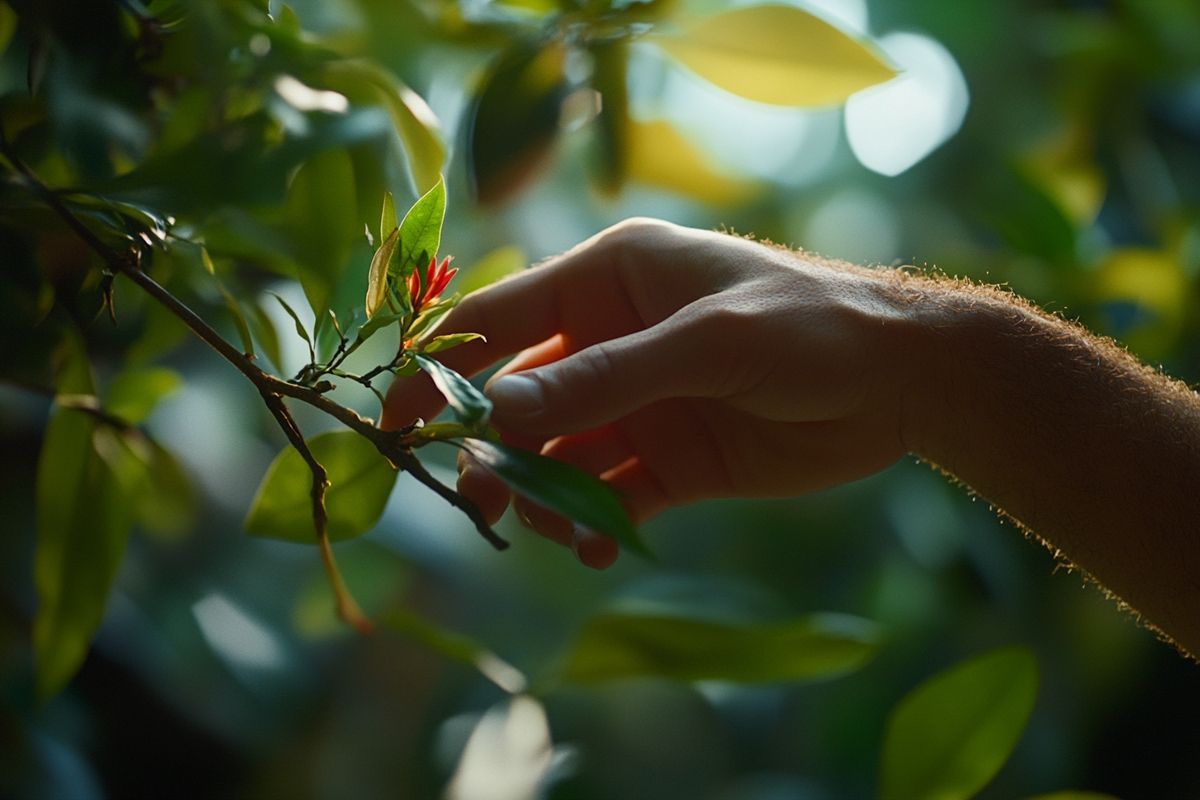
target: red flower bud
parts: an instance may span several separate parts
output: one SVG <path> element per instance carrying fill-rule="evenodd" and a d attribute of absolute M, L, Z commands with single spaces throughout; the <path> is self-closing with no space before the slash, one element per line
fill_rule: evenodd
<path fill-rule="evenodd" d="M 449 268 L 452 257 L 447 255 L 439 265 L 436 257 L 432 257 L 425 271 L 423 281 L 420 275 L 420 270 L 416 269 L 409 275 L 407 284 L 414 312 L 419 311 L 423 306 L 436 302 L 458 270 Z"/>

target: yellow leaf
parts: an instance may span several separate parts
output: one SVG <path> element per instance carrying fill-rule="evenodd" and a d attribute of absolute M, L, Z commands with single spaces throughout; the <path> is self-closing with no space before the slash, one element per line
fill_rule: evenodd
<path fill-rule="evenodd" d="M 1031 151 L 1020 165 L 1030 179 L 1040 186 L 1074 223 L 1082 227 L 1090 226 L 1095 220 L 1106 196 L 1106 177 L 1091 157 L 1087 134 L 1077 127 L 1057 136 Z"/>
<path fill-rule="evenodd" d="M 703 153 L 666 121 L 636 122 L 629 127 L 628 175 L 633 180 L 674 191 L 700 201 L 716 205 L 726 205 L 741 202 L 753 196 L 759 188 L 755 183 L 722 174 L 714 170 Z"/>
<path fill-rule="evenodd" d="M 1106 194 L 1106 183 L 1104 174 L 1092 164 L 1081 162 L 1055 164 L 1047 169 L 1045 176 L 1049 193 L 1076 223 L 1084 226 L 1089 225 L 1096 219 Z"/>
<path fill-rule="evenodd" d="M 372 62 L 354 59 L 326 64 L 322 74 L 324 82 L 348 92 L 367 86 L 372 88 L 388 109 L 396 129 L 404 144 L 412 176 L 420 195 L 424 193 L 439 182 L 446 155 L 445 147 L 441 141 L 439 121 L 424 99 L 384 68 Z"/>
<path fill-rule="evenodd" d="M 1094 285 L 1098 301 L 1109 303 L 1130 303 L 1148 314 L 1143 318 L 1135 318 L 1125 325 L 1126 329 L 1117 332 L 1118 338 L 1136 353 L 1146 358 L 1158 358 L 1168 352 L 1181 334 L 1189 291 L 1188 278 L 1177 257 L 1167 252 L 1145 248 L 1126 248 L 1113 251 L 1100 265 Z"/>
<path fill-rule="evenodd" d="M 1182 314 L 1187 292 L 1186 277 L 1179 263 L 1172 255 L 1154 249 L 1125 248 L 1114 251 L 1100 267 L 1097 283 L 1097 287 L 1103 299 L 1120 299 L 1133 301 L 1166 316 L 1176 317 Z"/>
<path fill-rule="evenodd" d="M 372 318 L 381 307 L 386 299 L 388 268 L 399 241 L 399 228 L 395 226 L 373 256 L 369 269 L 368 286 L 365 301 L 365 310 L 368 320 Z"/>
<path fill-rule="evenodd" d="M 10 41 L 17 28 L 18 21 L 17 16 L 9 4 L 0 0 L 0 55 L 5 52 Z"/>
<path fill-rule="evenodd" d="M 409 158 L 410 167 L 418 189 L 422 194 L 432 188 L 441 178 L 441 172 L 446 156 L 445 148 L 438 135 L 439 125 L 437 118 L 426 102 L 413 90 L 397 81 L 395 87 L 390 89 L 385 85 L 381 85 L 381 91 L 391 111 L 401 137 L 405 143 Z"/>
<path fill-rule="evenodd" d="M 896 73 L 875 51 L 819 18 L 794 6 L 763 5 L 741 8 L 700 19 L 684 26 L 680 35 L 655 38 L 660 47 L 702 77 L 728 91 L 757 102 L 795 106 L 819 106 L 835 104 L 861 89 L 891 79 Z"/>

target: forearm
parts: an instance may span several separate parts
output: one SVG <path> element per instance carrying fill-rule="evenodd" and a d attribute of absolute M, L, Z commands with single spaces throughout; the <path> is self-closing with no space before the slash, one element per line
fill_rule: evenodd
<path fill-rule="evenodd" d="M 958 478 L 1041 539 L 1062 558 L 1085 571 L 1190 654 L 1200 654 L 1200 401 L 1195 393 L 1140 364 L 1123 351 L 1068 324 L 1000 296 L 950 290 L 923 307 L 924 339 L 930 351 L 929 373 L 908 396 L 905 428 L 911 450 Z"/>

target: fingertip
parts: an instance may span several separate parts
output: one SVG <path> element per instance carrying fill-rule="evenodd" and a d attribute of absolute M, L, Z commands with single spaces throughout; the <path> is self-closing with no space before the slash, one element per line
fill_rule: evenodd
<path fill-rule="evenodd" d="M 445 406 L 444 398 L 423 372 L 415 375 L 395 378 L 386 394 L 381 422 L 381 427 L 385 430 L 394 430 L 411 424 L 417 419 L 432 420 Z"/>
<path fill-rule="evenodd" d="M 499 418 L 515 422 L 535 419 L 545 411 L 545 400 L 541 382 L 526 372 L 505 375 L 488 383 L 484 390 L 493 404 L 495 415 Z"/>
<path fill-rule="evenodd" d="M 611 538 L 590 530 L 582 526 L 575 525 L 572 532 L 572 549 L 580 562 L 589 567 L 598 570 L 604 570 L 611 566 L 617 559 L 619 555 L 619 548 L 616 541 Z"/>
<path fill-rule="evenodd" d="M 475 504 L 489 525 L 496 525 L 509 505 L 510 493 L 503 483 L 481 467 L 468 458 L 465 465 L 461 465 L 457 483 L 458 492 Z"/>

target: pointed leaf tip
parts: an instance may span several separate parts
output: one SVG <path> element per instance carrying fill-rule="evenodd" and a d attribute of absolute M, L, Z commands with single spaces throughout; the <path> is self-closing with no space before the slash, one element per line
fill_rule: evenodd
<path fill-rule="evenodd" d="M 599 533 L 614 539 L 627 548 L 644 556 L 651 557 L 650 552 L 638 534 L 618 494 L 605 482 L 569 464 L 525 450 L 482 439 L 466 439 L 461 446 L 483 466 L 496 474 L 516 491 L 537 503 Z"/>
<path fill-rule="evenodd" d="M 406 214 L 399 226 L 400 232 L 399 257 L 395 259 L 392 274 L 405 277 L 415 270 L 423 268 L 423 259 L 436 257 L 440 243 L 447 199 L 444 181 L 440 177 L 436 184 L 416 201 Z"/>
<path fill-rule="evenodd" d="M 660 47 L 694 72 L 721 88 L 748 99 L 770 104 L 794 106 L 821 106 L 839 103 L 855 92 L 894 77 L 895 72 L 874 49 L 814 15 L 795 6 L 759 5 L 735 9 L 703 18 L 684 26 L 681 34 L 655 37 Z"/>
<path fill-rule="evenodd" d="M 492 410 L 492 403 L 484 394 L 460 374 L 436 360 L 417 353 L 415 358 L 421 369 L 428 374 L 437 388 L 463 424 L 474 430 L 482 430 L 487 426 Z"/>
<path fill-rule="evenodd" d="M 943 671 L 915 688 L 896 706 L 889 720 L 883 751 L 879 797 L 883 800 L 900 800 L 917 797 L 935 797 L 947 800 L 966 800 L 981 790 L 1004 765 L 1026 726 L 1035 704 L 1038 682 L 1037 662 L 1032 652 L 1024 647 L 1007 647 L 986 653 Z"/>
<path fill-rule="evenodd" d="M 387 294 L 387 286 L 388 268 L 396 251 L 399 240 L 399 227 L 394 227 L 374 255 L 370 264 L 368 278 L 368 284 L 365 302 L 365 311 L 369 321 L 384 304 Z"/>
<path fill-rule="evenodd" d="M 379 232 L 379 238 L 382 243 L 390 232 L 398 227 L 397 216 L 393 196 L 391 192 L 385 192 L 382 206 L 381 217 Z"/>

